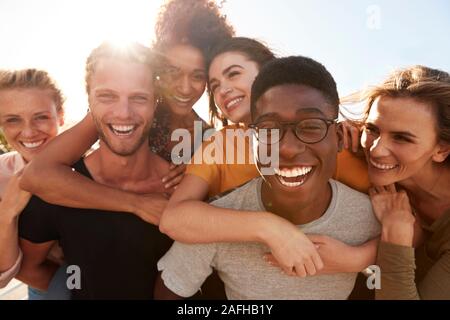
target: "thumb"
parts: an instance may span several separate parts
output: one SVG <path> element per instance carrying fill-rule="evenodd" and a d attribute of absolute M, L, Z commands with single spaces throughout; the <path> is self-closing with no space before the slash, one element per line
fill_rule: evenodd
<path fill-rule="evenodd" d="M 321 235 L 312 234 L 308 234 L 307 237 L 316 245 L 320 244 L 324 244 L 326 241 L 326 237 Z"/>

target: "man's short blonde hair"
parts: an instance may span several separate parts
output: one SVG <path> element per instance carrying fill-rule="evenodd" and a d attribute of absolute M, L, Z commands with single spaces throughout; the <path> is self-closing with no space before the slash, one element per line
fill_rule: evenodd
<path fill-rule="evenodd" d="M 91 78 L 94 73 L 99 61 L 106 58 L 117 59 L 122 61 L 138 63 L 149 66 L 152 71 L 154 66 L 153 61 L 153 55 L 151 49 L 135 42 L 125 46 L 117 46 L 109 42 L 105 42 L 93 50 L 87 59 L 86 64 L 86 75 L 85 73 L 86 90 L 89 95 Z"/>

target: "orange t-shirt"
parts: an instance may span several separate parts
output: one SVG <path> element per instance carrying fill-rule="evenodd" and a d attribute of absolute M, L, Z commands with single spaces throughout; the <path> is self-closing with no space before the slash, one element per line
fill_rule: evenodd
<path fill-rule="evenodd" d="M 209 185 L 209 191 L 208 196 L 211 197 L 237 187 L 260 175 L 254 162 L 251 152 L 251 138 L 245 138 L 243 128 L 236 125 L 231 125 L 225 127 L 216 133 L 210 141 L 205 141 L 200 149 L 199 147 L 191 161 L 199 163 L 192 163 L 187 165 L 186 173 L 195 175 L 205 180 Z M 345 150 L 338 154 L 337 163 L 337 168 L 333 178 L 359 191 L 367 193 L 369 186 L 367 171 L 367 165 L 364 158 L 359 158 L 349 151 Z M 235 161 L 238 150 L 245 150 L 245 160 L 241 163 L 237 163 L 233 160 L 232 163 L 226 163 L 226 157 L 232 152 Z M 234 137 L 244 138 L 240 146 L 227 137 L 226 129 L 231 129 L 235 131 Z"/>

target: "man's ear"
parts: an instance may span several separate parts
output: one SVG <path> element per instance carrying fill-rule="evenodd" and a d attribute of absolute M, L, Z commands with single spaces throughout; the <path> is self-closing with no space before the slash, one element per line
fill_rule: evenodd
<path fill-rule="evenodd" d="M 432 157 L 432 160 L 436 162 L 444 162 L 450 154 L 450 144 L 449 144 L 445 142 L 439 142 L 437 146 L 435 151 Z"/>
<path fill-rule="evenodd" d="M 338 123 L 336 124 L 336 128 L 338 147 L 338 152 L 341 152 L 343 149 L 344 144 L 344 140 L 343 136 L 344 136 L 342 123 Z"/>
<path fill-rule="evenodd" d="M 58 119 L 58 124 L 61 128 L 64 125 L 65 121 L 65 116 L 64 111 L 60 111 L 60 113 L 59 111 L 57 115 Z"/>

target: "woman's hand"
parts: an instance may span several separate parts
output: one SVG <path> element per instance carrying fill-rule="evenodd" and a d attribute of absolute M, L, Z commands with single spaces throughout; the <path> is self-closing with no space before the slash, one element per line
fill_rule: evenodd
<path fill-rule="evenodd" d="M 357 152 L 360 144 L 360 130 L 348 120 L 344 120 L 346 121 L 341 122 L 343 130 L 343 136 L 344 148 L 348 150 L 350 150 L 355 153 Z"/>
<path fill-rule="evenodd" d="M 173 188 L 176 189 L 176 188 L 181 181 L 184 176 L 186 169 L 186 165 L 184 164 L 176 165 L 172 163 L 169 168 L 169 173 L 165 176 L 163 177 L 162 182 L 164 183 L 164 187 L 168 190 Z"/>
<path fill-rule="evenodd" d="M 314 275 L 323 268 L 323 262 L 314 244 L 299 228 L 289 223 L 283 223 L 281 228 L 272 227 L 272 232 L 276 233 L 271 235 L 269 241 L 266 241 L 271 250 L 271 255 L 277 262 L 277 264 L 287 275 L 304 277 L 308 275 Z"/>
<path fill-rule="evenodd" d="M 369 193 L 374 211 L 376 216 L 382 225 L 382 235 L 381 240 L 387 242 L 399 245 L 408 246 L 412 246 L 413 244 L 415 218 L 412 212 L 408 197 L 405 191 L 402 190 L 397 192 L 394 184 L 387 186 L 375 187 L 370 189 Z"/>
<path fill-rule="evenodd" d="M 0 216 L 6 219 L 13 219 L 17 217 L 23 210 L 27 204 L 31 197 L 30 193 L 23 190 L 19 187 L 20 178 L 22 170 L 10 179 L 7 185 L 1 202 L 0 203 L 1 208 L 0 212 Z"/>
<path fill-rule="evenodd" d="M 375 262 L 376 256 L 376 249 L 378 241 L 372 240 L 360 246 L 352 246 L 348 245 L 343 242 L 327 236 L 319 235 L 307 235 L 310 240 L 314 243 L 323 262 L 324 266 L 317 274 L 331 274 L 349 272 L 359 272 Z M 271 265 L 279 267 L 279 263 L 272 254 L 268 254 L 264 257 Z"/>

